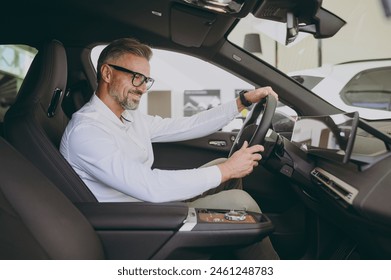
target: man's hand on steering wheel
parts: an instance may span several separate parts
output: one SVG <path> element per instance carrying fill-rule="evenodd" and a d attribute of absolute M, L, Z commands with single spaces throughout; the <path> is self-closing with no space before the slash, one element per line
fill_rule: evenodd
<path fill-rule="evenodd" d="M 269 95 L 273 95 L 278 102 L 278 97 L 277 93 L 273 91 L 273 89 L 269 86 L 266 87 L 258 88 L 244 93 L 244 97 L 246 101 L 253 104 L 253 103 L 257 103 L 261 101 L 264 98 Z M 240 112 L 247 107 L 242 103 L 240 98 L 237 99 L 238 111 Z"/>
<path fill-rule="evenodd" d="M 245 141 L 241 148 L 237 151 L 223 163 L 218 165 L 220 169 L 222 176 L 222 183 L 230 179 L 237 178 L 241 178 L 248 175 L 252 172 L 254 167 L 258 166 L 258 162 L 263 157 L 258 153 L 263 151 L 264 147 L 261 145 L 254 145 L 248 148 L 248 143 L 249 142 Z"/>

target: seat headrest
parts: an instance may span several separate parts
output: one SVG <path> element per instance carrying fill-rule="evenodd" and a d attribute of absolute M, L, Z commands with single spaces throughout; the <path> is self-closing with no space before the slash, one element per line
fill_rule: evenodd
<path fill-rule="evenodd" d="M 68 119 L 63 112 L 61 106 L 60 107 L 67 83 L 67 58 L 65 49 L 61 42 L 56 40 L 52 40 L 40 48 L 32 63 L 22 84 L 15 102 L 7 112 L 5 118 L 5 129 L 7 132 L 7 125 L 9 119 L 35 119 L 39 129 L 44 131 L 55 146 L 58 147 L 64 130 L 68 122 Z M 10 134 L 6 137 L 12 137 Z"/>
<path fill-rule="evenodd" d="M 65 91 L 67 80 L 67 74 L 68 70 L 67 65 L 67 58 L 65 49 L 61 42 L 56 40 L 52 40 L 41 48 L 32 63 L 29 69 L 20 89 L 15 103 L 21 109 L 26 106 L 31 108 L 31 103 L 40 103 L 46 114 L 54 115 L 57 111 L 53 110 L 53 106 L 49 109 L 54 95 L 63 94 Z M 55 110 L 60 106 L 55 106 Z"/>

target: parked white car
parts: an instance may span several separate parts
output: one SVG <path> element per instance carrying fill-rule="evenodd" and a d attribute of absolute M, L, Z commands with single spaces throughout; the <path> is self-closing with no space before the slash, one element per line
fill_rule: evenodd
<path fill-rule="evenodd" d="M 304 86 L 312 91 L 326 101 L 340 109 L 347 112 L 358 111 L 361 118 L 373 120 L 391 118 L 391 59 L 385 59 L 383 60 L 370 60 L 350 62 L 333 65 L 328 65 L 318 68 L 297 71 L 289 73 L 289 75 Z"/>

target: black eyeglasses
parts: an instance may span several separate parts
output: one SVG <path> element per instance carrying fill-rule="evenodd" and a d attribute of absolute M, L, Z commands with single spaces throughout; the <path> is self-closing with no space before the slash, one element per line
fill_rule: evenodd
<path fill-rule="evenodd" d="M 127 73 L 132 74 L 132 82 L 133 86 L 138 87 L 145 83 L 146 85 L 147 90 L 151 88 L 154 82 L 154 79 L 146 76 L 140 73 L 132 71 L 123 67 L 111 64 L 107 64 L 111 67 L 118 71 L 124 72 Z"/>

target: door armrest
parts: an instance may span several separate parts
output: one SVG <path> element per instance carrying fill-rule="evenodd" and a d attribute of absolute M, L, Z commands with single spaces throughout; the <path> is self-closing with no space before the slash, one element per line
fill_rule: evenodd
<path fill-rule="evenodd" d="M 88 202 L 83 203 L 75 203 L 76 207 L 82 212 L 96 230 L 176 230 L 181 227 L 188 214 L 188 208 L 187 204 L 179 202 L 171 203 L 159 203 L 137 202 L 114 202 L 110 203 Z"/>

